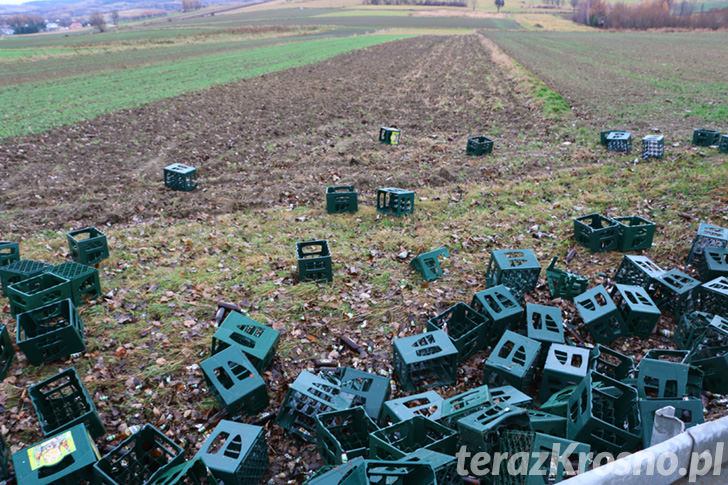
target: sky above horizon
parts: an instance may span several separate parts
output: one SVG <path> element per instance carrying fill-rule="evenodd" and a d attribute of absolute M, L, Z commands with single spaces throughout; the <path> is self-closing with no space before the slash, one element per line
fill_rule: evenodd
<path fill-rule="evenodd" d="M 25 3 L 30 0 L 0 0 L 0 5 L 21 5 L 19 4 Z"/>

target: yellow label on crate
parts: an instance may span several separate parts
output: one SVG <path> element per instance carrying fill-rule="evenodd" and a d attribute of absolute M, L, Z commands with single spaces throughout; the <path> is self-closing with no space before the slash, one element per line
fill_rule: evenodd
<path fill-rule="evenodd" d="M 390 138 L 390 144 L 393 145 L 398 145 L 399 141 L 400 133 L 399 131 L 395 131 L 391 133 Z"/>
<path fill-rule="evenodd" d="M 62 459 L 76 451 L 75 443 L 74 443 L 71 431 L 67 431 L 63 433 L 37 445 L 27 450 L 31 470 L 35 470 L 41 467 L 58 464 Z"/>

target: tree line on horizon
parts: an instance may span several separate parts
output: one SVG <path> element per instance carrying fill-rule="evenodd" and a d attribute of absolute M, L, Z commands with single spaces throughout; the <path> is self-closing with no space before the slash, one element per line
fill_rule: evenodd
<path fill-rule="evenodd" d="M 693 1 L 685 0 L 678 2 L 671 0 L 651 0 L 630 6 L 623 3 L 610 3 L 605 0 L 586 0 L 578 4 L 573 17 L 573 21 L 599 28 L 641 30 L 664 28 L 695 29 L 710 29 L 715 30 L 728 27 L 728 8 L 705 10 L 705 5 L 700 3 L 700 10 L 696 11 L 696 6 Z"/>

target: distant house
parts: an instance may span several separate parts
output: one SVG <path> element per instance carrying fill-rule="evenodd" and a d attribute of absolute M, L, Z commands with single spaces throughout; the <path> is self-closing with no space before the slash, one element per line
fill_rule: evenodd
<path fill-rule="evenodd" d="M 69 27 L 70 31 L 71 30 L 81 29 L 83 27 L 81 23 L 77 22 L 73 22 Z"/>
<path fill-rule="evenodd" d="M 46 22 L 46 30 L 49 31 L 55 31 L 59 30 L 59 26 L 57 23 L 51 22 Z"/>
<path fill-rule="evenodd" d="M 0 35 L 12 35 L 14 34 L 14 30 L 10 28 L 0 28 Z"/>

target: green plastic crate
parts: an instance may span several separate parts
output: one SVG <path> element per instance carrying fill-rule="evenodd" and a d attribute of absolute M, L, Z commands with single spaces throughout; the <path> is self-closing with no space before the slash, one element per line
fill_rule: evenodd
<path fill-rule="evenodd" d="M 10 305 L 10 312 L 13 317 L 21 313 L 30 311 L 53 303 L 72 298 L 72 293 L 70 281 L 68 279 L 48 273 L 43 273 L 10 285 L 7 289 L 7 294 Z"/>
<path fill-rule="evenodd" d="M 519 249 L 515 250 L 492 250 L 486 273 L 486 282 L 489 288 L 502 284 L 508 287 L 517 299 L 521 300 L 526 293 L 534 290 L 537 284 L 541 267 L 532 249 Z"/>
<path fill-rule="evenodd" d="M 598 452 L 608 452 L 616 455 L 623 452 L 630 452 L 640 443 L 642 431 L 636 404 L 638 398 L 636 389 L 603 375 L 592 372 L 577 386 L 569 400 L 567 416 L 567 438 L 589 444 Z M 594 386 L 597 382 L 602 383 L 601 387 Z"/>
<path fill-rule="evenodd" d="M 385 427 L 398 422 L 410 419 L 415 416 L 420 415 L 435 420 L 440 419 L 442 409 L 443 399 L 435 390 L 430 390 L 424 392 L 408 396 L 387 401 L 383 405 L 379 421 L 380 426 Z"/>
<path fill-rule="evenodd" d="M 728 393 L 728 319 L 715 315 L 700 340 L 690 352 L 687 360 L 691 365 L 696 367 L 704 373 L 704 385 L 705 389 L 715 393 L 722 394 Z"/>
<path fill-rule="evenodd" d="M 4 266 L 6 265 L 20 260 L 19 244 L 16 242 L 4 241 L 0 241 L 0 266 Z"/>
<path fill-rule="evenodd" d="M 709 313 L 728 316 L 728 277 L 722 276 L 701 285 L 699 294 L 700 300 L 699 304 L 700 310 Z"/>
<path fill-rule="evenodd" d="M 569 386 L 553 394 L 541 404 L 540 410 L 557 416 L 566 417 L 568 409 L 568 403 L 571 396 L 576 388 L 576 386 Z"/>
<path fill-rule="evenodd" d="M 670 311 L 678 319 L 683 314 L 697 309 L 698 292 L 700 285 L 699 281 L 676 269 L 672 269 L 657 278 L 657 285 L 651 293 L 648 289 L 651 298 L 661 311 Z"/>
<path fill-rule="evenodd" d="M 627 132 L 612 132 L 606 136 L 607 142 L 607 150 L 612 151 L 619 152 L 623 152 L 630 153 L 632 146 L 632 137 L 631 133 Z"/>
<path fill-rule="evenodd" d="M 595 342 L 602 344 L 608 344 L 616 339 L 626 336 L 630 333 L 622 320 L 621 315 L 605 288 L 601 284 L 574 298 L 574 303 L 585 325 L 591 334 Z"/>
<path fill-rule="evenodd" d="M 456 379 L 458 356 L 458 350 L 444 331 L 438 330 L 432 332 L 393 339 L 393 357 L 392 362 L 394 373 L 397 377 L 403 392 L 415 392 L 420 388 L 428 388 L 453 384 Z"/>
<path fill-rule="evenodd" d="M 701 128 L 703 129 L 695 129 L 693 133 L 692 144 L 696 146 L 707 146 L 718 145 L 720 142 L 721 133 L 717 131 Z"/>
<path fill-rule="evenodd" d="M 459 302 L 435 317 L 428 320 L 428 331 L 444 330 L 458 351 L 458 361 L 462 362 L 480 350 L 486 348 L 488 343 L 487 332 L 487 322 L 485 316 L 477 312 L 465 303 Z"/>
<path fill-rule="evenodd" d="M 67 233 L 67 240 L 71 257 L 75 262 L 87 265 L 96 265 L 101 261 L 109 257 L 109 251 L 106 237 L 104 233 L 94 227 L 88 227 L 73 231 Z"/>
<path fill-rule="evenodd" d="M 145 424 L 140 430 L 127 438 L 96 462 L 94 466 L 95 484 L 108 485 L 145 485 L 155 480 L 170 468 L 183 462 L 183 449 L 156 428 L 149 424 Z"/>
<path fill-rule="evenodd" d="M 422 448 L 450 455 L 455 455 L 457 439 L 457 432 L 450 428 L 422 416 L 416 416 L 409 419 L 378 430 L 370 434 L 369 450 L 371 458 L 385 460 L 398 460 L 410 453 Z"/>
<path fill-rule="evenodd" d="M 465 445 L 469 453 L 483 452 L 490 453 L 498 449 L 501 434 L 505 429 L 526 431 L 530 429 L 529 420 L 526 410 L 513 406 L 506 406 L 494 403 L 478 412 L 461 418 L 458 422 L 458 428 L 460 435 L 460 445 Z"/>
<path fill-rule="evenodd" d="M 600 374 L 620 381 L 626 378 L 632 374 L 635 368 L 633 359 L 618 352 L 608 347 L 601 345 L 597 345 L 591 350 L 590 361 L 590 370 L 594 371 Z"/>
<path fill-rule="evenodd" d="M 10 478 L 9 461 L 9 450 L 1 432 L 0 435 L 0 480 L 5 480 Z"/>
<path fill-rule="evenodd" d="M 494 142 L 490 138 L 483 136 L 477 136 L 468 138 L 466 146 L 466 154 L 472 156 L 480 156 L 491 153 L 493 149 Z"/>
<path fill-rule="evenodd" d="M 575 219 L 573 223 L 574 229 L 574 239 L 581 245 L 587 248 L 592 252 L 601 252 L 615 250 L 619 248 L 619 225 L 612 219 L 608 218 L 596 213 L 592 213 Z"/>
<path fill-rule="evenodd" d="M 3 295 L 8 296 L 7 290 L 10 285 L 17 283 L 29 278 L 39 275 L 51 267 L 51 265 L 41 262 L 26 260 L 20 260 L 1 266 L 0 267 L 0 281 L 2 284 Z"/>
<path fill-rule="evenodd" d="M 440 415 L 439 422 L 451 428 L 455 429 L 459 419 L 470 414 L 477 412 L 481 409 L 491 404 L 491 397 L 488 386 L 484 385 L 443 400 Z"/>
<path fill-rule="evenodd" d="M 719 226 L 701 222 L 699 225 L 698 230 L 687 259 L 686 264 L 695 264 L 702 256 L 705 248 L 710 247 L 724 248 L 728 247 L 728 228 L 724 228 Z"/>
<path fill-rule="evenodd" d="M 377 190 L 377 195 L 376 210 L 380 213 L 397 217 L 413 213 L 414 209 L 415 195 L 415 191 L 392 187 L 387 188 L 382 188 Z"/>
<path fill-rule="evenodd" d="M 379 419 L 384 402 L 388 400 L 390 395 L 391 387 L 389 378 L 384 376 L 374 374 L 353 368 L 347 367 L 340 367 L 332 372 L 321 372 L 318 376 L 323 377 L 339 387 L 342 395 L 348 398 L 352 397 L 351 406 L 362 406 L 367 414 L 375 421 Z"/>
<path fill-rule="evenodd" d="M 358 193 L 351 184 L 347 186 L 329 186 L 326 190 L 326 206 L 328 214 L 345 213 L 356 213 L 358 210 Z"/>
<path fill-rule="evenodd" d="M 382 143 L 392 145 L 399 145 L 401 132 L 399 129 L 390 127 L 382 126 L 380 128 L 378 140 Z"/>
<path fill-rule="evenodd" d="M 369 435 L 380 428 L 372 420 L 361 406 L 351 408 L 319 414 L 315 416 L 317 428 L 317 448 L 324 463 L 331 465 L 338 465 L 356 457 L 369 457 Z"/>
<path fill-rule="evenodd" d="M 318 282 L 323 281 L 332 282 L 332 260 L 327 240 L 316 240 L 314 241 L 297 242 L 296 246 L 299 282 L 312 281 Z"/>
<path fill-rule="evenodd" d="M 655 224 L 647 219 L 632 215 L 634 216 L 615 217 L 613 220 L 617 223 L 619 238 L 619 250 L 624 252 L 626 251 L 645 250 L 651 248 L 655 231 Z"/>
<path fill-rule="evenodd" d="M 606 147 L 607 145 L 607 137 L 612 133 L 628 133 L 627 131 L 623 130 L 604 130 L 600 132 L 600 144 Z"/>
<path fill-rule="evenodd" d="M 28 388 L 28 393 L 38 418 L 43 434 L 48 436 L 70 428 L 82 422 L 87 428 L 94 439 L 101 437 L 106 433 L 105 427 L 101 421 L 95 406 L 74 367 L 71 367 L 61 372 Z"/>
<path fill-rule="evenodd" d="M 700 280 L 703 282 L 707 282 L 722 276 L 728 277 L 728 248 L 722 248 L 706 247 L 703 252 L 703 254 L 698 263 L 698 268 L 700 276 Z"/>
<path fill-rule="evenodd" d="M 223 408 L 227 409 L 231 416 L 236 416 L 240 414 L 253 415 L 263 410 L 268 404 L 268 396 L 266 383 L 252 364 L 238 346 L 232 346 L 199 363 L 211 393 Z"/>
<path fill-rule="evenodd" d="M 630 333 L 641 338 L 649 338 L 653 331 L 660 317 L 661 313 L 644 288 L 634 285 L 629 285 L 617 284 L 612 288 L 611 297 L 620 312 L 622 321 Z"/>
<path fill-rule="evenodd" d="M 212 353 L 215 354 L 231 346 L 236 346 L 242 350 L 259 373 L 264 372 L 271 364 L 278 345 L 280 336 L 279 332 L 240 313 L 233 310 L 228 314 L 214 334 L 212 340 Z"/>
<path fill-rule="evenodd" d="M 50 362 L 72 354 L 85 351 L 84 332 L 83 323 L 71 300 L 67 299 L 20 314 L 16 318 L 17 323 L 16 332 L 16 343 L 32 365 L 39 365 L 46 362 Z"/>
<path fill-rule="evenodd" d="M 675 417 L 679 418 L 685 425 L 686 429 L 704 422 L 703 405 L 701 398 L 691 398 L 687 399 L 662 400 L 639 400 L 640 419 L 642 424 L 642 445 L 645 449 L 650 446 L 653 432 L 655 411 L 671 405 L 675 410 Z"/>
<path fill-rule="evenodd" d="M 0 324 L 0 381 L 4 380 L 12 363 L 14 355 L 14 349 L 12 345 L 9 333 L 6 326 L 4 324 Z"/>
<path fill-rule="evenodd" d="M 531 303 L 526 303 L 526 335 L 531 339 L 548 344 L 551 343 L 564 343 L 564 332 L 561 308 L 557 307 L 540 305 Z"/>
<path fill-rule="evenodd" d="M 486 331 L 487 346 L 491 346 L 498 342 L 506 330 L 510 328 L 517 328 L 521 321 L 524 309 L 518 302 L 509 288 L 504 285 L 500 285 L 474 293 L 470 306 L 477 312 L 486 317 L 487 324 Z"/>
<path fill-rule="evenodd" d="M 688 350 L 692 349 L 700 342 L 714 315 L 704 312 L 695 311 L 684 314 L 680 319 L 673 335 L 673 340 L 679 349 Z"/>
<path fill-rule="evenodd" d="M 361 458 L 356 458 L 350 462 L 334 468 L 319 476 L 314 477 L 306 483 L 310 485 L 366 485 L 370 484 L 393 485 L 436 485 L 436 480 L 433 468 L 429 463 L 422 463 L 414 461 L 395 461 L 365 460 Z"/>
<path fill-rule="evenodd" d="M 690 350 L 685 350 L 652 349 L 647 352 L 643 359 L 664 360 L 671 362 L 675 362 L 688 365 L 688 372 L 685 396 L 692 397 L 700 397 L 702 394 L 704 373 L 698 368 L 690 364 Z"/>
<path fill-rule="evenodd" d="M 218 481 L 213 477 L 203 462 L 200 458 L 195 458 L 191 460 L 172 467 L 168 468 L 166 472 L 160 475 L 153 481 L 148 485 L 218 485 Z"/>
<path fill-rule="evenodd" d="M 228 420 L 221 420 L 205 441 L 195 457 L 203 459 L 202 460 L 217 480 L 227 485 L 244 485 L 258 483 L 265 474 L 269 466 L 269 458 L 264 429 L 262 427 Z"/>
<path fill-rule="evenodd" d="M 653 354 L 642 359 L 638 367 L 637 386 L 640 398 L 645 399 L 680 399 L 687 394 L 687 388 L 690 365 L 680 361 L 672 361 L 665 359 L 676 354 Z"/>
<path fill-rule="evenodd" d="M 505 406 L 518 406 L 524 408 L 531 406 L 533 402 L 532 398 L 528 395 L 512 386 L 506 385 L 507 386 L 493 387 L 489 387 L 490 397 L 491 403 L 498 404 Z"/>
<path fill-rule="evenodd" d="M 316 427 L 315 416 L 320 413 L 350 408 L 354 395 L 341 393 L 340 387 L 323 378 L 317 376 L 307 371 L 302 371 L 289 388 L 283 402 L 280 407 L 275 423 L 306 441 L 315 443 L 316 437 Z"/>
<path fill-rule="evenodd" d="M 79 306 L 87 300 L 96 298 L 101 295 L 100 283 L 97 269 L 93 267 L 69 261 L 53 267 L 47 271 L 50 273 L 70 281 L 71 295 L 74 305 Z"/>
<path fill-rule="evenodd" d="M 523 391 L 527 390 L 533 378 L 542 345 L 537 341 L 511 331 L 506 331 L 491 353 L 485 363 L 484 370 L 484 383 L 494 386 L 509 384 Z"/>
<path fill-rule="evenodd" d="M 349 461 L 335 467 L 329 466 L 323 466 L 311 477 L 303 485 L 351 485 L 366 484 L 366 477 L 365 460 L 361 457 L 356 457 Z"/>
<path fill-rule="evenodd" d="M 436 485 L 462 485 L 463 481 L 457 470 L 457 460 L 455 457 L 427 449 L 419 449 L 403 457 L 400 461 L 420 463 L 431 466 L 434 472 Z"/>
<path fill-rule="evenodd" d="M 719 147 L 719 151 L 723 153 L 728 153 L 728 134 L 725 134 L 720 137 Z"/>
<path fill-rule="evenodd" d="M 443 273 L 442 269 L 439 263 L 438 257 L 441 255 L 449 259 L 449 253 L 446 247 L 443 247 L 436 250 L 423 253 L 417 256 L 410 261 L 410 265 L 415 271 L 419 272 L 424 279 L 429 282 L 439 278 Z"/>
<path fill-rule="evenodd" d="M 561 416 L 540 410 L 527 410 L 531 430 L 535 432 L 561 437 L 565 437 L 566 433 L 566 420 L 565 416 Z"/>
<path fill-rule="evenodd" d="M 651 134 L 653 135 L 647 135 L 642 138 L 642 159 L 646 160 L 650 158 L 662 159 L 665 151 L 664 135 Z"/>
<path fill-rule="evenodd" d="M 615 275 L 615 282 L 623 284 L 636 285 L 647 289 L 656 285 L 659 277 L 663 275 L 665 271 L 645 256 L 635 255 L 625 255 Z"/>
<path fill-rule="evenodd" d="M 576 296 L 586 291 L 588 284 L 588 279 L 576 274 L 565 271 L 554 267 L 558 257 L 555 256 L 546 270 L 547 281 L 550 293 L 552 298 L 561 298 L 571 300 Z"/>
<path fill-rule="evenodd" d="M 164 178 L 164 185 L 172 190 L 185 191 L 189 191 L 194 190 L 197 186 L 197 172 L 196 168 L 180 163 L 176 163 L 165 166 L 163 172 Z"/>
<path fill-rule="evenodd" d="M 99 453 L 84 424 L 78 424 L 73 427 L 13 454 L 12 459 L 18 484 L 49 485 L 77 485 L 81 483 L 98 483 L 93 476 L 93 467 L 99 459 Z"/>
<path fill-rule="evenodd" d="M 573 387 L 579 384 L 589 371 L 590 355 L 590 350 L 586 348 L 554 343 L 549 348 L 543 370 L 539 399 L 542 402 L 548 401 L 549 397 L 561 390 L 568 387 Z"/>

